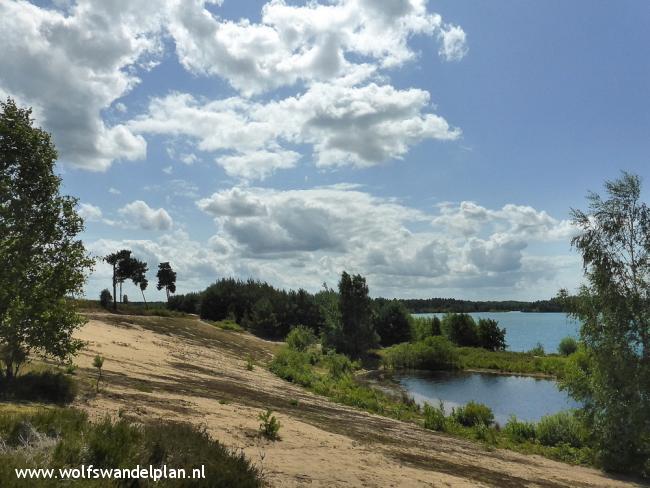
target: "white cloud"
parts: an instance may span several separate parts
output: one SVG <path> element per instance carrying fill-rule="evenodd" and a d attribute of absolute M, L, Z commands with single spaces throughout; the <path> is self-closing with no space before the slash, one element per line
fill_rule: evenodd
<path fill-rule="evenodd" d="M 249 101 L 238 97 L 201 103 L 189 94 L 175 94 L 152 100 L 147 113 L 132 121 L 128 126 L 136 133 L 164 134 L 176 137 L 185 136 L 197 140 L 201 151 L 238 151 L 235 155 L 220 156 L 217 160 L 229 174 L 247 179 L 263 179 L 278 169 L 293 167 L 299 157 L 297 153 L 282 146 L 289 144 L 310 144 L 318 166 L 352 165 L 366 167 L 404 156 L 411 146 L 424 140 L 454 140 L 460 136 L 460 130 L 453 128 L 441 117 L 428 111 L 429 93 L 418 89 L 398 90 L 391 86 L 372 83 L 361 87 L 326 84 L 314 84 L 302 95 L 265 103 Z"/>
<path fill-rule="evenodd" d="M 100 208 L 91 204 L 85 203 L 80 203 L 78 211 L 79 215 L 87 222 L 91 222 L 100 221 L 103 215 Z"/>
<path fill-rule="evenodd" d="M 301 110 L 302 120 L 293 121 L 281 136 L 301 140 L 300 131 L 306 129 L 306 142 L 315 146 L 318 162 L 325 165 L 340 164 L 370 165 L 381 159 L 401 157 L 410 145 L 426 138 L 449 138 L 457 135 L 440 116 L 420 113 L 429 95 L 419 90 L 396 90 L 391 87 L 369 84 L 370 78 L 386 80 L 384 72 L 418 56 L 408 43 L 414 35 L 426 36 L 441 43 L 441 55 L 446 59 L 458 59 L 464 51 L 464 34 L 461 28 L 444 24 L 440 16 L 427 10 L 426 0 L 337 0 L 296 6 L 273 0 L 263 5 L 260 22 L 225 20 L 206 8 L 207 1 L 149 0 L 106 2 L 95 0 L 58 3 L 49 9 L 22 1 L 8 0 L 0 4 L 0 33 L 4 42 L 0 54 L 0 94 L 10 94 L 22 103 L 33 106 L 37 121 L 53 134 L 63 162 L 92 171 L 105 171 L 117 160 L 138 160 L 146 157 L 147 141 L 122 119 L 129 112 L 122 98 L 141 82 L 140 74 L 162 61 L 166 45 L 174 44 L 179 62 L 192 72 L 225 79 L 243 96 L 292 85 L 305 93 L 283 101 Z M 239 137 L 242 147 L 227 143 L 225 149 L 242 151 L 226 161 L 233 174 L 262 178 L 278 167 L 289 167 L 296 158 L 277 156 L 282 152 L 272 145 L 273 135 L 263 132 L 260 139 L 254 135 L 261 121 L 253 121 Z M 386 137 L 386 145 L 364 151 L 345 137 L 347 120 L 351 134 Z M 202 123 L 202 131 L 220 132 L 232 117 L 214 115 Z M 340 117 L 337 134 L 306 122 L 328 122 L 317 115 Z M 413 109 L 403 118 L 392 111 L 397 99 L 408 99 Z M 273 152 L 276 159 L 257 172 L 259 151 Z M 337 99 L 338 95 L 357 106 L 347 114 Z M 311 114 L 308 105 L 322 94 L 325 98 L 317 103 L 321 114 Z M 358 109 L 366 103 L 370 112 L 360 117 Z M 195 161 L 194 154 L 181 158 L 187 165 Z M 104 117 L 104 112 L 112 115 L 110 124 Z M 242 110 L 231 106 L 240 119 Z M 319 139 L 324 133 L 327 137 L 321 145 Z M 200 144 L 211 147 L 209 139 Z M 284 111 L 280 102 L 275 111 Z M 394 110 L 406 110 L 397 104 Z M 239 128 L 248 121 L 239 120 Z M 283 148 L 284 156 L 292 149 Z"/>
<path fill-rule="evenodd" d="M 441 30 L 439 35 L 442 41 L 442 45 L 440 46 L 439 53 L 443 58 L 449 61 L 458 61 L 464 57 L 467 54 L 468 50 L 466 39 L 466 34 L 460 26 L 448 25 Z"/>
<path fill-rule="evenodd" d="M 148 206 L 144 201 L 136 200 L 119 209 L 120 214 L 127 219 L 125 223 L 128 226 L 133 226 L 148 230 L 167 230 L 171 228 L 173 224 L 173 220 L 164 208 L 154 209 Z"/>
<path fill-rule="evenodd" d="M 110 187 L 108 191 L 110 191 L 108 192 L 114 195 L 117 195 L 121 194 L 121 191 L 113 187 Z"/>
<path fill-rule="evenodd" d="M 263 6 L 260 24 L 244 19 L 236 22 L 217 18 L 204 9 L 197 9 L 195 2 L 182 2 L 174 8 L 168 28 L 175 41 L 178 58 L 187 69 L 196 73 L 214 75 L 227 79 L 233 87 L 247 96 L 300 81 L 309 82 L 325 81 L 348 76 L 366 76 L 380 67 L 385 68 L 399 66 L 417 55 L 408 45 L 409 39 L 416 34 L 441 38 L 443 58 L 448 59 L 451 51 L 457 59 L 463 50 L 462 30 L 458 27 L 444 27 L 440 15 L 426 11 L 426 0 L 337 0 L 325 3 L 311 2 L 301 6 L 287 4 L 282 0 L 272 0 Z M 360 57 L 365 58 L 363 62 L 353 60 Z"/>

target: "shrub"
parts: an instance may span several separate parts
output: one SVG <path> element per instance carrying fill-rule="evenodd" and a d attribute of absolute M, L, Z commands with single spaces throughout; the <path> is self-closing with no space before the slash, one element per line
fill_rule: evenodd
<path fill-rule="evenodd" d="M 103 289 L 100 294 L 100 303 L 102 307 L 107 308 L 112 304 L 112 300 L 113 300 L 111 293 L 108 289 Z"/>
<path fill-rule="evenodd" d="M 8 400 L 41 402 L 59 404 L 67 404 L 73 401 L 77 393 L 77 386 L 73 379 L 61 372 L 57 372 L 49 371 L 31 372 L 18 376 L 12 380 L 8 380 L 0 377 L 0 399 Z"/>
<path fill-rule="evenodd" d="M 566 444 L 572 447 L 578 448 L 583 446 L 585 442 L 586 434 L 584 427 L 573 411 L 564 411 L 553 415 L 544 416 L 538 423 L 536 430 L 537 438 L 542 445 L 551 446 L 556 446 L 562 444 Z"/>
<path fill-rule="evenodd" d="M 536 428 L 535 424 L 530 422 L 519 421 L 514 415 L 510 417 L 503 430 L 504 434 L 512 441 L 518 443 L 522 443 L 528 441 L 533 441 L 536 437 Z"/>
<path fill-rule="evenodd" d="M 411 337 L 413 342 L 419 342 L 431 336 L 437 336 L 441 335 L 441 330 L 440 319 L 436 316 L 431 317 L 410 317 L 410 321 Z"/>
<path fill-rule="evenodd" d="M 353 373 L 358 367 L 358 363 L 351 361 L 346 355 L 334 353 L 330 351 L 328 354 L 323 357 L 323 364 L 327 367 L 329 375 L 334 379 L 338 379 L 344 376 Z"/>
<path fill-rule="evenodd" d="M 535 347 L 529 350 L 528 353 L 535 356 L 543 356 L 545 355 L 545 351 L 543 345 L 539 342 L 538 342 Z"/>
<path fill-rule="evenodd" d="M 316 379 L 311 367 L 309 354 L 303 352 L 292 350 L 287 347 L 280 350 L 275 356 L 270 366 L 270 370 L 278 376 L 284 379 L 307 387 L 312 385 Z"/>
<path fill-rule="evenodd" d="M 174 295 L 170 296 L 167 302 L 167 308 L 185 313 L 198 314 L 200 310 L 201 293 L 188 293 L 183 295 Z"/>
<path fill-rule="evenodd" d="M 481 424 L 488 426 L 494 422 L 494 417 L 493 413 L 489 407 L 478 402 L 470 401 L 464 406 L 456 408 L 452 413 L 453 419 L 461 425 L 468 427 L 472 427 Z"/>
<path fill-rule="evenodd" d="M 561 341 L 558 347 L 558 351 L 561 355 L 568 356 L 576 352 L 578 348 L 577 341 L 572 337 L 564 337 Z"/>
<path fill-rule="evenodd" d="M 492 351 L 505 350 L 507 346 L 505 339 L 506 330 L 498 327 L 498 323 L 496 320 L 488 319 L 479 319 L 477 327 L 477 331 L 478 345 L 483 348 Z"/>
<path fill-rule="evenodd" d="M 384 366 L 390 369 L 411 369 L 434 370 L 445 370 L 457 368 L 459 364 L 458 360 L 458 356 L 453 346 L 446 338 L 439 336 L 431 336 L 420 342 L 395 345 L 387 349 L 382 352 Z"/>
<path fill-rule="evenodd" d="M 424 404 L 423 412 L 424 418 L 424 426 L 425 428 L 441 432 L 446 430 L 446 419 L 445 415 L 444 406 L 441 401 L 438 407 L 434 407 L 427 403 Z"/>
<path fill-rule="evenodd" d="M 125 293 L 122 297 L 122 303 L 124 304 L 128 304 L 129 302 L 128 296 Z"/>
<path fill-rule="evenodd" d="M 471 316 L 463 313 L 459 314 L 451 313 L 446 314 L 441 322 L 441 329 L 450 341 L 459 346 L 478 346 L 478 337 L 477 328 L 475 323 Z"/>
<path fill-rule="evenodd" d="M 316 342 L 316 337 L 313 331 L 307 327 L 300 325 L 293 328 L 286 337 L 287 346 L 291 349 L 298 351 L 304 351 Z"/>
<path fill-rule="evenodd" d="M 259 414 L 258 419 L 260 420 L 260 424 L 259 429 L 261 434 L 265 437 L 270 440 L 279 440 L 279 431 L 281 424 L 273 414 L 272 410 L 268 409 L 266 411 Z"/>
<path fill-rule="evenodd" d="M 254 362 L 253 357 L 249 354 L 247 358 L 246 365 L 246 369 L 249 371 L 253 371 L 254 369 Z"/>
<path fill-rule="evenodd" d="M 479 423 L 472 428 L 474 438 L 480 441 L 486 442 L 490 444 L 496 444 L 497 440 L 497 432 L 494 428 L 487 425 L 483 423 Z"/>
<path fill-rule="evenodd" d="M 379 336 L 381 345 L 386 347 L 391 345 L 409 341 L 411 337 L 409 314 L 403 304 L 396 299 L 391 301 L 387 301 L 381 305 L 373 320 L 375 329 Z"/>

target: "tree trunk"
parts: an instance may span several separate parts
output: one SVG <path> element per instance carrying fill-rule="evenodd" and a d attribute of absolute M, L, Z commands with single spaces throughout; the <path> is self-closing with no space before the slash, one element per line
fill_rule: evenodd
<path fill-rule="evenodd" d="M 117 296 L 116 283 L 116 264 L 113 264 L 113 307 L 114 311 L 117 311 L 117 299 L 116 294 Z"/>
<path fill-rule="evenodd" d="M 122 283 L 120 280 L 120 303 L 123 303 L 122 286 Z"/>
<path fill-rule="evenodd" d="M 165 287 L 167 299 L 168 302 L 169 300 L 169 288 L 167 287 Z"/>
<path fill-rule="evenodd" d="M 145 305 L 145 309 L 149 308 L 147 306 L 147 304 L 146 299 L 144 294 L 144 290 L 141 289 L 141 291 L 143 299 Z"/>

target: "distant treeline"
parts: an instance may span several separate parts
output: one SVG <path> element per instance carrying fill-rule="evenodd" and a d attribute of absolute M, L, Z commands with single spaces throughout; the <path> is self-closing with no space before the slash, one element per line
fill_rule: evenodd
<path fill-rule="evenodd" d="M 412 313 L 438 313 L 449 312 L 460 313 L 483 312 L 501 312 L 510 311 L 533 312 L 566 312 L 559 300 L 555 298 L 531 302 L 521 301 L 478 301 L 462 300 L 450 298 L 430 298 L 428 299 L 401 299 L 400 302 Z"/>

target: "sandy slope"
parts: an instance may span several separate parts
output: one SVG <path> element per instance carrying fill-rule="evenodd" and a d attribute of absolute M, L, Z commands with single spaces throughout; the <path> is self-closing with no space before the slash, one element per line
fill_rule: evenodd
<path fill-rule="evenodd" d="M 427 431 L 416 426 L 369 414 L 335 404 L 279 379 L 261 367 L 246 371 L 245 359 L 249 353 L 259 360 L 268 359 L 277 345 L 248 335 L 222 331 L 194 319 L 169 319 L 95 314 L 77 336 L 89 343 L 76 362 L 89 370 L 93 356 L 99 352 L 105 357 L 106 389 L 99 397 L 83 401 L 80 405 L 94 416 L 125 414 L 140 417 L 179 419 L 206 425 L 215 438 L 236 449 L 242 449 L 251 460 L 261 466 L 271 486 L 325 486 L 329 487 L 374 486 L 451 486 L 546 487 L 639 486 L 632 483 L 614 479 L 592 469 L 574 467 L 535 456 L 526 456 L 507 451 L 486 449 L 479 445 Z M 273 408 L 282 424 L 280 442 L 263 441 L 257 436 L 258 414 L 265 407 Z"/>

